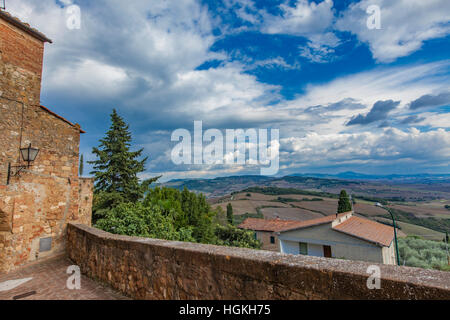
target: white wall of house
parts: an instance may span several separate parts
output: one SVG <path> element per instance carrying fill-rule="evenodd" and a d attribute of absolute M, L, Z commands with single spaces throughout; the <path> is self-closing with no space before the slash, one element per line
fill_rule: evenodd
<path fill-rule="evenodd" d="M 279 235 L 281 252 L 288 254 L 299 254 L 299 242 L 308 243 L 308 255 L 320 256 L 323 257 L 323 246 L 331 246 L 332 258 L 340 258 L 352 260 L 365 261 L 388 264 L 395 264 L 395 257 L 392 261 L 392 254 L 395 253 L 393 244 L 390 248 L 383 248 L 377 245 L 371 243 L 336 231 L 331 228 L 331 223 L 287 232 L 283 232 Z"/>
<path fill-rule="evenodd" d="M 323 245 L 313 244 L 309 243 L 308 245 L 307 243 L 308 249 L 308 254 L 309 256 L 324 257 L 324 250 Z"/>
<path fill-rule="evenodd" d="M 280 247 L 281 253 L 297 255 L 300 254 L 300 249 L 299 242 L 284 240 L 286 241 L 280 241 Z"/>
<path fill-rule="evenodd" d="M 390 247 L 384 247 L 383 250 L 383 260 L 385 261 L 385 265 L 386 264 L 396 265 L 397 263 L 395 247 L 395 241 L 393 241 Z"/>

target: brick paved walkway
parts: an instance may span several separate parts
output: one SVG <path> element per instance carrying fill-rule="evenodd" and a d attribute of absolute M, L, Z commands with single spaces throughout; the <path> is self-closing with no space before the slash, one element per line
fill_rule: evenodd
<path fill-rule="evenodd" d="M 12 300 L 18 296 L 30 294 L 34 291 L 37 293 L 25 297 L 19 298 L 23 300 L 125 300 L 126 298 L 112 289 L 94 281 L 84 276 L 81 277 L 81 290 L 70 290 L 66 288 L 66 283 L 69 276 L 66 272 L 68 267 L 73 264 L 66 258 L 62 256 L 35 263 L 12 273 L 4 275 L 0 274 L 0 290 L 5 287 L 5 282 L 13 280 L 19 280 L 29 278 L 33 279 L 13 289 L 6 291 L 0 291 L 0 300 Z"/>

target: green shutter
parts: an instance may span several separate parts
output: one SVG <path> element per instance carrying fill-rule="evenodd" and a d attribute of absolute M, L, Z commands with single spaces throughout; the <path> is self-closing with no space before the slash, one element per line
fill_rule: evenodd
<path fill-rule="evenodd" d="M 303 255 L 308 255 L 308 250 L 307 243 L 299 243 L 300 249 L 300 254 Z"/>

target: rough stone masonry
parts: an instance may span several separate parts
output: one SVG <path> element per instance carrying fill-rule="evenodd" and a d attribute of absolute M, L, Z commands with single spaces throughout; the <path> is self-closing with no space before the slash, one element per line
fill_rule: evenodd
<path fill-rule="evenodd" d="M 42 34 L 4 11 L 0 11 L 0 273 L 8 272 L 29 262 L 63 251 L 65 238 L 65 230 L 68 222 L 75 222 L 90 225 L 91 221 L 92 195 L 93 183 L 91 179 L 80 178 L 78 174 L 80 133 L 83 133 L 79 125 L 74 124 L 40 105 L 40 94 L 43 64 L 44 44 L 51 41 Z M 38 156 L 32 166 L 22 171 L 19 176 L 11 176 L 8 183 L 8 165 L 16 166 L 25 163 L 20 159 L 19 149 L 30 145 L 40 150 Z"/>
<path fill-rule="evenodd" d="M 82 273 L 90 277 L 108 284 L 133 299 L 179 299 L 186 300 L 207 299 L 242 300 L 289 299 L 293 300 L 304 299 L 439 299 L 446 300 L 450 299 L 450 278 L 447 272 L 378 264 L 381 278 L 380 289 L 371 289 L 366 285 L 369 277 L 368 268 L 373 267 L 371 263 L 364 262 L 303 256 L 288 255 L 267 251 L 225 247 L 114 235 L 88 226 L 69 224 L 66 250 L 70 259 L 81 268 Z"/>

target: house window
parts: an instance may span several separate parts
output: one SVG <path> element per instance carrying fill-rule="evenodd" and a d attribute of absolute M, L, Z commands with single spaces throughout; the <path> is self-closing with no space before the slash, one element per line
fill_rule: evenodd
<path fill-rule="evenodd" d="M 300 254 L 303 255 L 308 255 L 308 248 L 307 243 L 299 243 L 300 250 Z"/>
<path fill-rule="evenodd" d="M 258 240 L 256 231 L 254 234 L 254 239 L 257 240 Z"/>
<path fill-rule="evenodd" d="M 270 238 L 270 242 L 271 244 L 275 244 L 275 237 L 271 236 Z"/>

